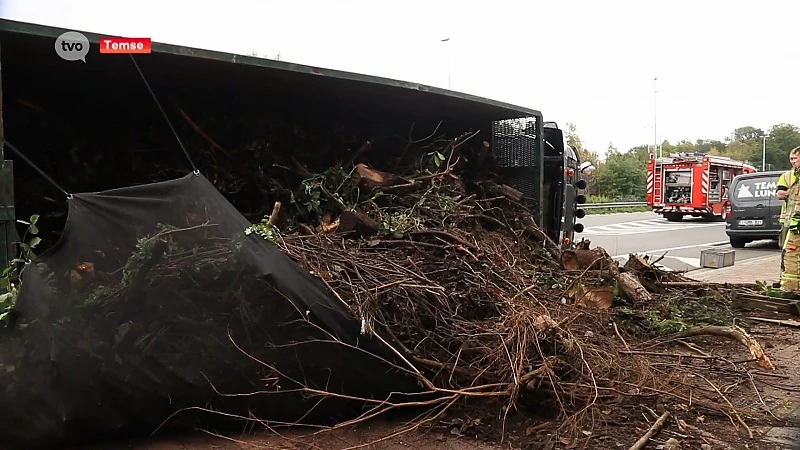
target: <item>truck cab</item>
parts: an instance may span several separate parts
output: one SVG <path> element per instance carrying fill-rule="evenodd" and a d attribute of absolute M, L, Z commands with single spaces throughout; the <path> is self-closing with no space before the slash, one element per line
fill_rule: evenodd
<path fill-rule="evenodd" d="M 575 239 L 575 233 L 581 233 L 585 227 L 578 220 L 584 218 L 587 212 L 579 206 L 586 203 L 587 198 L 582 192 L 587 186 L 587 180 L 581 176 L 587 173 L 594 167 L 590 164 L 581 166 L 580 158 L 577 151 L 569 146 L 563 132 L 555 122 L 545 122 L 544 128 L 545 150 L 545 172 L 544 176 L 545 192 L 548 192 L 548 200 L 544 206 L 549 227 L 560 231 L 553 239 L 565 248 L 572 246 Z"/>

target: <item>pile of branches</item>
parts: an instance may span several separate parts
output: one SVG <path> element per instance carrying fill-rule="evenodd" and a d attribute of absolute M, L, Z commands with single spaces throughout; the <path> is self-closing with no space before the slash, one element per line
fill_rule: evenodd
<path fill-rule="evenodd" d="M 577 440 L 610 408 L 646 404 L 654 409 L 673 404 L 730 417 L 747 429 L 746 421 L 761 413 L 736 407 L 717 386 L 725 376 L 742 377 L 742 362 L 702 378 L 702 385 L 684 376 L 702 369 L 688 364 L 654 364 L 653 347 L 668 346 L 669 339 L 658 335 L 667 320 L 682 337 L 710 334 L 741 341 L 761 367 L 772 367 L 759 344 L 742 329 L 733 325 L 728 293 L 706 287 L 679 287 L 688 279 L 661 271 L 636 255 L 622 268 L 601 249 L 589 249 L 587 243 L 574 250 L 562 251 L 534 223 L 520 192 L 505 184 L 493 169 L 489 145 L 470 132 L 453 139 L 430 139 L 418 142 L 381 164 L 376 157 L 370 165 L 357 162 L 371 150 L 369 141 L 346 159 L 318 173 L 291 157 L 292 181 L 271 190 L 277 198 L 271 214 L 241 233 L 266 239 L 322 280 L 362 325 L 362 334 L 379 335 L 385 347 L 398 357 L 397 370 L 412 374 L 432 399 L 403 402 L 363 396 L 369 411 L 338 426 L 351 424 L 403 406 L 424 406 L 425 412 L 408 429 L 434 423 L 456 405 L 468 404 L 494 407 L 494 416 L 504 418 L 514 410 L 551 409 L 557 433 Z M 263 350 L 274 330 L 259 330 L 259 325 L 275 318 L 257 284 L 242 284 L 239 239 L 199 239 L 206 226 L 167 228 L 143 239 L 124 269 L 104 282 L 92 276 L 93 285 L 82 285 L 87 268 L 77 267 L 74 302 L 85 309 L 79 315 L 84 335 L 72 339 L 76 360 L 98 355 L 131 371 L 142 360 L 123 355 L 158 355 L 158 364 L 185 369 L 182 378 L 225 397 L 275 394 L 283 383 L 316 398 L 342 395 L 307 380 L 310 367 L 279 368 L 276 350 Z M 687 288 L 720 304 L 722 312 L 712 321 L 692 321 L 670 302 L 687 296 Z M 145 291 L 170 292 L 177 300 L 171 310 L 151 301 L 145 309 L 136 294 Z M 10 386 L 34 370 L 3 371 Z M 169 409 L 174 393 L 157 392 L 140 406 L 170 397 Z M 27 333 L 42 333 L 40 342 L 46 341 L 47 330 L 30 326 Z M 178 332 L 184 339 L 168 341 L 162 336 Z M 268 418 L 259 417 L 259 423 L 273 425 Z M 192 356 L 205 353 L 205 362 Z M 243 411 L 240 418 L 254 420 Z"/>
<path fill-rule="evenodd" d="M 762 368 L 773 368 L 760 345 L 743 329 L 734 325 L 730 291 L 697 284 L 676 273 L 664 272 L 652 262 L 635 255 L 622 267 L 602 249 L 589 249 L 587 241 L 574 250 L 560 251 L 533 223 L 517 192 L 497 179 L 469 182 L 457 160 L 458 141 L 434 151 L 445 156 L 437 170 L 398 174 L 359 164 L 344 177 L 330 182 L 326 174 L 313 175 L 323 213 L 308 221 L 280 220 L 276 211 L 256 228 L 318 277 L 363 321 L 365 330 L 386 330 L 397 352 L 407 356 L 402 367 L 418 375 L 421 383 L 440 396 L 410 429 L 434 422 L 462 399 L 494 400 L 499 418 L 516 409 L 556 411 L 557 432 L 577 439 L 611 406 L 673 403 L 732 418 L 749 432 L 744 418 L 762 418 L 761 411 L 740 412 L 716 385 L 727 376 L 737 378 L 748 371 L 739 363 L 728 373 L 686 378 L 699 369 L 695 365 L 665 363 L 657 358 L 680 359 L 683 353 L 655 352 L 653 347 L 669 348 L 672 340 L 704 335 L 739 341 Z M 392 409 L 403 405 L 383 403 L 379 409 Z"/>

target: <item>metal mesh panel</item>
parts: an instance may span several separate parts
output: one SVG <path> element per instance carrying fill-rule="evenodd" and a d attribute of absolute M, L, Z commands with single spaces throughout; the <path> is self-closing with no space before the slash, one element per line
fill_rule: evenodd
<path fill-rule="evenodd" d="M 536 167 L 537 144 L 536 127 L 536 117 L 527 117 L 526 118 L 510 119 L 493 122 L 492 147 L 494 155 L 501 167 Z"/>
<path fill-rule="evenodd" d="M 492 151 L 497 162 L 502 171 L 503 181 L 513 186 L 525 195 L 525 204 L 532 209 L 535 216 L 538 216 L 539 208 L 539 199 L 542 182 L 540 178 L 540 168 L 538 163 L 540 140 L 536 133 L 539 117 L 525 117 L 492 122 Z"/>

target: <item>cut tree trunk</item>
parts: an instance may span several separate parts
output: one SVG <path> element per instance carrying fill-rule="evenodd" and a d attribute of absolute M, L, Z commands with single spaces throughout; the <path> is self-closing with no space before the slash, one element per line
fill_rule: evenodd
<path fill-rule="evenodd" d="M 627 272 L 633 272 L 642 274 L 654 269 L 649 262 L 639 255 L 635 254 L 630 254 L 628 260 L 622 268 Z"/>
<path fill-rule="evenodd" d="M 572 250 L 564 250 L 561 254 L 560 260 L 563 268 L 567 270 L 601 270 L 608 267 L 609 263 L 609 259 L 607 254 L 601 247 L 589 250 L 578 249 Z"/>
<path fill-rule="evenodd" d="M 620 289 L 625 296 L 634 303 L 645 303 L 652 302 L 653 298 L 649 291 L 645 288 L 633 272 L 621 272 L 617 261 L 613 260 L 603 248 L 598 249 L 607 257 L 608 270 L 617 281 Z"/>
<path fill-rule="evenodd" d="M 357 233 L 362 236 L 370 236 L 375 234 L 380 230 L 380 225 L 374 220 L 365 214 L 351 210 L 344 210 L 339 218 L 339 225 L 337 231 L 341 233 Z"/>
<path fill-rule="evenodd" d="M 604 310 L 610 308 L 613 303 L 616 289 L 615 286 L 586 286 L 576 283 L 573 287 L 569 289 L 568 294 L 576 305 L 591 308 Z"/>
<path fill-rule="evenodd" d="M 499 188 L 503 195 L 509 199 L 516 202 L 522 202 L 524 197 L 523 193 L 507 185 L 501 185 Z"/>
<path fill-rule="evenodd" d="M 378 188 L 400 184 L 408 184 L 409 182 L 393 174 L 373 169 L 360 162 L 355 167 L 351 178 L 358 187 L 370 193 L 374 191 Z"/>

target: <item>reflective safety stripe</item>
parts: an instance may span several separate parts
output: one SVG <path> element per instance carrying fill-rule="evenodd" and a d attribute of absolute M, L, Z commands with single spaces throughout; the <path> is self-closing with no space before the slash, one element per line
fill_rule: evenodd
<path fill-rule="evenodd" d="M 783 264 L 784 268 L 781 274 L 781 289 L 788 291 L 800 291 L 800 248 L 800 234 L 796 234 L 788 232 L 784 243 Z"/>
<path fill-rule="evenodd" d="M 783 174 L 784 181 L 787 185 L 786 188 L 791 188 L 797 180 L 795 173 L 792 169 Z M 784 201 L 781 206 L 780 220 L 781 224 L 786 217 L 787 206 L 787 203 L 788 202 Z"/>

